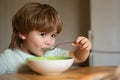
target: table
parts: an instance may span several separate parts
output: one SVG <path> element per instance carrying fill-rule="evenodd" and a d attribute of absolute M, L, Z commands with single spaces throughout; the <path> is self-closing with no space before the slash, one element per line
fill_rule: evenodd
<path fill-rule="evenodd" d="M 50 76 L 42 75 L 37 73 L 33 71 L 34 72 L 19 73 L 9 74 L 5 74 L 0 76 L 0 80 L 91 80 L 87 78 L 91 76 L 89 75 L 100 74 L 102 73 L 107 74 L 105 73 L 113 74 L 117 67 L 118 66 L 114 67 L 116 66 L 99 66 L 97 67 L 85 67 L 71 68 L 66 71 L 63 73 L 58 75 Z"/>

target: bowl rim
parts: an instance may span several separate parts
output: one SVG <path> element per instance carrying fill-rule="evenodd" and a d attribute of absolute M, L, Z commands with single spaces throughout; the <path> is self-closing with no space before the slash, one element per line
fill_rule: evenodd
<path fill-rule="evenodd" d="M 57 61 L 67 60 L 71 60 L 75 58 L 68 56 L 36 56 L 38 57 L 34 56 L 36 57 L 29 57 L 28 56 L 27 61 L 54 61 L 59 60 Z M 33 59 L 36 58 L 38 59 Z M 40 58 L 41 58 L 41 59 L 40 60 Z M 49 58 L 49 59 L 48 60 L 48 58 Z"/>

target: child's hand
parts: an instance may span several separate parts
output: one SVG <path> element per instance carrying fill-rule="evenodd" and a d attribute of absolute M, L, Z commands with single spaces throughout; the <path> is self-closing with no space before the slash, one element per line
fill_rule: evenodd
<path fill-rule="evenodd" d="M 78 36 L 76 40 L 74 40 L 76 41 L 71 44 L 74 46 L 78 46 L 79 48 L 69 54 L 73 57 L 74 57 L 76 63 L 77 62 L 83 62 L 88 58 L 90 51 L 91 47 L 91 43 L 87 38 L 82 36 Z"/>
<path fill-rule="evenodd" d="M 80 47 L 81 50 L 90 50 L 91 48 L 91 43 L 86 37 L 81 36 L 77 37 L 77 38 L 74 43 L 72 43 L 73 46 L 77 46 Z"/>

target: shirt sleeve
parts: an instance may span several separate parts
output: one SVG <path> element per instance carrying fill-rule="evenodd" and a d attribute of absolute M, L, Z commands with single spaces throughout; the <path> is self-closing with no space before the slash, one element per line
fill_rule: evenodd
<path fill-rule="evenodd" d="M 64 56 L 68 57 L 70 52 L 69 50 L 65 50 L 58 48 L 53 49 L 55 50 L 47 51 L 45 55 L 46 56 Z"/>
<path fill-rule="evenodd" d="M 7 62 L 8 62 L 5 54 L 4 53 L 0 53 L 0 75 L 6 73 L 7 73 Z"/>

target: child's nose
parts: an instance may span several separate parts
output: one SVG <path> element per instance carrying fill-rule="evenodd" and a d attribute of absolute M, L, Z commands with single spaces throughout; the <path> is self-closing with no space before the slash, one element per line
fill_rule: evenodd
<path fill-rule="evenodd" d="M 49 45 L 51 44 L 50 41 L 48 41 L 44 44 Z"/>
<path fill-rule="evenodd" d="M 51 45 L 51 40 L 46 40 L 45 43 L 47 45 Z"/>

